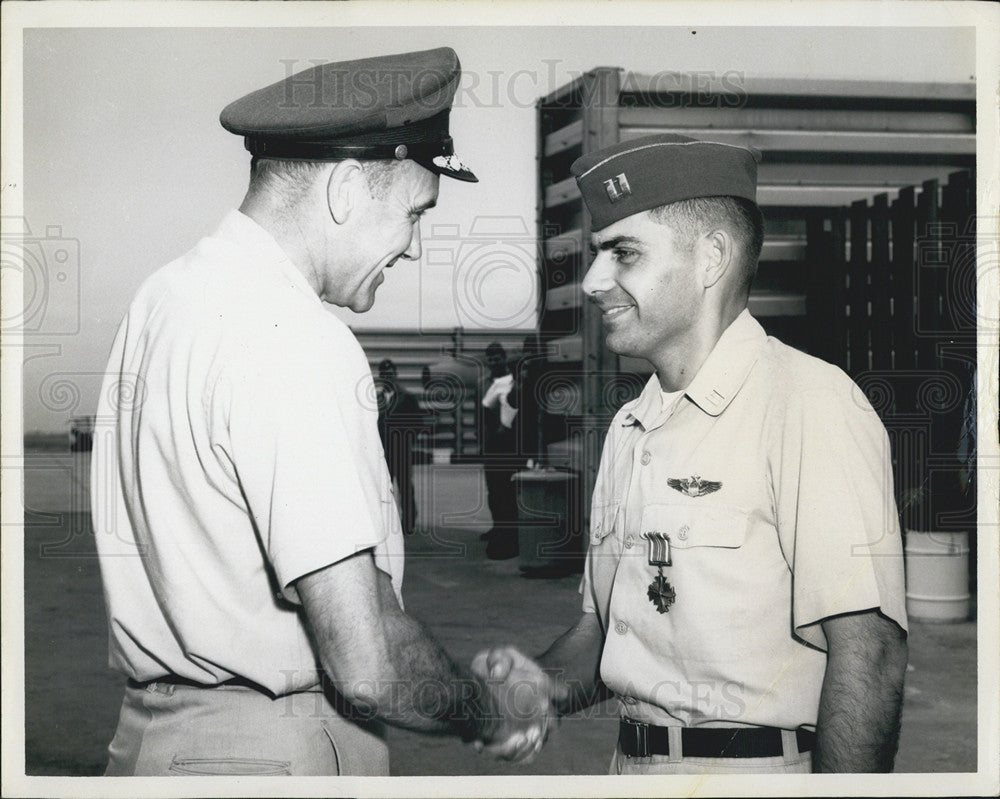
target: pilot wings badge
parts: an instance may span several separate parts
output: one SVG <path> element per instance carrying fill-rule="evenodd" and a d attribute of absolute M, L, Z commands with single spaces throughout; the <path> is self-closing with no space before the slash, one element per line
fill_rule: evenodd
<path fill-rule="evenodd" d="M 668 478 L 667 483 L 670 487 L 688 496 L 694 497 L 698 497 L 718 491 L 722 486 L 722 482 L 703 480 L 699 475 L 694 475 L 689 478 Z"/>

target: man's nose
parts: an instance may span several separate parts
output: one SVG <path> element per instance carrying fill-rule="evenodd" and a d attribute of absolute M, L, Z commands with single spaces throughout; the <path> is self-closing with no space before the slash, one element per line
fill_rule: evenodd
<path fill-rule="evenodd" d="M 418 220 L 413 226 L 411 234 L 411 239 L 407 248 L 401 256 L 408 260 L 418 260 L 422 253 L 420 230 L 420 224 Z"/>
<path fill-rule="evenodd" d="M 582 282 L 582 290 L 586 296 L 592 297 L 598 293 L 607 291 L 614 287 L 613 271 L 609 255 L 604 252 L 598 252 L 594 257 L 590 267 L 586 273 Z"/>

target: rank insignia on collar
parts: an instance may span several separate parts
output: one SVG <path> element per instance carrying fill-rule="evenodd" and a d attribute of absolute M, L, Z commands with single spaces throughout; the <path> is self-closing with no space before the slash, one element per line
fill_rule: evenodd
<path fill-rule="evenodd" d="M 668 478 L 667 483 L 670 487 L 688 496 L 695 497 L 699 497 L 719 490 L 722 486 L 722 482 L 703 480 L 699 475 L 694 475 L 689 478 Z"/>

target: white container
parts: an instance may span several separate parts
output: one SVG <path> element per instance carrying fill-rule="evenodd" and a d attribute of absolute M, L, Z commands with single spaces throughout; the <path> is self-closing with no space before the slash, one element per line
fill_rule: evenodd
<path fill-rule="evenodd" d="M 916 621 L 935 622 L 960 622 L 968 619 L 970 608 L 968 572 L 968 534 L 964 532 L 921 532 L 908 530 L 906 534 L 905 556 L 906 562 L 906 604 L 908 617 Z"/>
<path fill-rule="evenodd" d="M 452 448 L 434 448 L 432 451 L 432 462 L 435 464 L 451 464 Z"/>

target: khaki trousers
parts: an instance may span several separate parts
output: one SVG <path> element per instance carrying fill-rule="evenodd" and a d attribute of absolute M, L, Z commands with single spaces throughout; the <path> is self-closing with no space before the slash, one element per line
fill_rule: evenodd
<path fill-rule="evenodd" d="M 388 751 L 380 723 L 350 721 L 336 712 L 323 693 L 308 691 L 275 698 L 242 686 L 195 687 L 154 682 L 146 687 L 127 687 L 116 734 L 110 745 L 107 776 L 231 775 L 388 775 Z"/>

